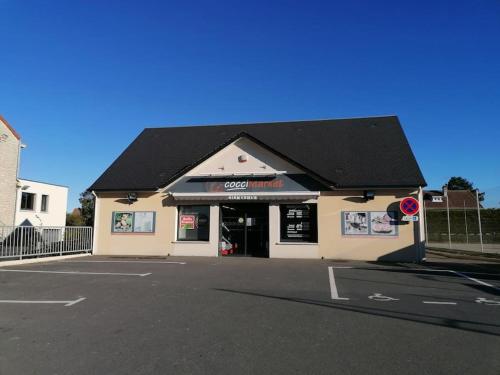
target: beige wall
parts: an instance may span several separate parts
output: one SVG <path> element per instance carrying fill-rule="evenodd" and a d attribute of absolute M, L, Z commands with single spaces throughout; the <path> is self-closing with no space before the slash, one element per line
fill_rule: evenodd
<path fill-rule="evenodd" d="M 301 170 L 264 148 L 246 138 L 240 138 L 188 172 L 186 176 L 196 176 L 201 174 L 214 173 L 223 173 L 227 175 L 233 173 L 274 173 L 278 171 L 285 171 L 288 173 L 303 173 Z M 242 163 L 238 161 L 238 155 L 247 155 L 247 161 Z"/>
<path fill-rule="evenodd" d="M 272 258 L 320 258 L 319 251 L 319 247 L 318 243 L 303 243 L 299 242 L 295 243 L 285 242 L 286 243 L 280 242 L 280 212 L 279 203 L 271 203 L 269 209 L 269 256 Z M 310 200 L 309 203 L 313 203 L 317 200 Z M 300 203 L 298 202 L 282 202 L 285 203 Z"/>
<path fill-rule="evenodd" d="M 397 261 L 401 260 L 412 261 L 416 260 L 417 254 L 417 244 L 418 240 L 415 235 L 414 227 L 418 227 L 418 223 L 403 223 L 398 227 L 399 235 L 394 237 L 374 236 L 362 236 L 342 235 L 341 222 L 341 211 L 378 211 L 391 210 L 399 212 L 399 203 L 401 199 L 410 195 L 416 197 L 416 190 L 377 190 L 374 200 L 365 201 L 362 197 L 363 191 L 342 191 L 325 193 L 319 197 L 318 212 L 319 240 L 319 255 L 326 258 L 366 260 L 384 260 Z"/>
<path fill-rule="evenodd" d="M 269 214 L 270 221 L 269 228 L 270 257 L 279 258 L 322 258 L 341 259 L 411 261 L 416 260 L 417 251 L 414 227 L 418 228 L 418 224 L 406 223 L 399 225 L 398 235 L 394 237 L 374 236 L 342 236 L 341 223 L 341 211 L 372 211 L 399 210 L 399 200 L 411 194 L 415 195 L 416 191 L 402 190 L 377 190 L 374 200 L 366 201 L 362 198 L 362 191 L 343 191 L 323 193 L 318 199 L 318 244 L 286 244 L 279 241 L 279 203 L 270 203 Z M 138 201 L 129 206 L 126 200 L 126 192 L 121 193 L 100 193 L 96 211 L 96 236 L 95 253 L 114 255 L 152 255 L 156 256 L 183 255 L 217 256 L 219 236 L 219 205 L 215 201 L 211 205 L 210 242 L 176 242 L 176 225 L 177 215 L 176 204 L 210 204 L 206 201 L 186 202 L 176 202 L 162 193 L 139 193 Z M 156 228 L 154 234 L 111 234 L 112 211 L 156 211 Z"/>
<path fill-rule="evenodd" d="M 4 123 L 0 119 L 0 225 L 6 225 L 10 226 L 14 225 L 15 215 L 17 189 L 18 161 L 20 141 L 16 138 Z"/>
<path fill-rule="evenodd" d="M 136 255 L 165 256 L 172 252 L 174 237 L 171 235 L 174 233 L 176 212 L 175 207 L 167 206 L 165 202 L 165 198 L 164 194 L 156 193 L 139 193 L 137 201 L 129 205 L 126 198 L 128 194 L 125 192 L 117 193 L 99 193 L 96 208 L 96 220 L 94 254 L 119 255 Z M 155 233 L 151 234 L 121 233 L 112 233 L 111 229 L 112 223 L 112 211 L 156 211 Z"/>

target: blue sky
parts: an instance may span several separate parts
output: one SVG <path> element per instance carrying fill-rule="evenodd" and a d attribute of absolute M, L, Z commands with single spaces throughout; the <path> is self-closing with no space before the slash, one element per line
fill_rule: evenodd
<path fill-rule="evenodd" d="M 487 204 L 500 207 L 500 1 L 385 1 L 246 1 L 28 1 L 0 0 L 0 47 L 0 112 L 21 134 L 28 147 L 22 153 L 21 177 L 68 185 L 70 189 L 69 209 L 78 205 L 78 194 L 91 184 L 145 127 L 178 125 L 357 117 L 391 114 L 398 114 L 430 188 L 438 188 L 453 175 L 465 176 L 487 193 Z"/>

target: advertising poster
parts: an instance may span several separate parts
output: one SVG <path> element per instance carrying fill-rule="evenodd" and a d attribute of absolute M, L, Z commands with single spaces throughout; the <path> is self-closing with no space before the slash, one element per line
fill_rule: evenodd
<path fill-rule="evenodd" d="M 113 231 L 116 232 L 132 232 L 133 230 L 132 224 L 133 222 L 133 212 L 114 212 L 113 225 Z"/>
<path fill-rule="evenodd" d="M 317 240 L 315 233 L 316 233 L 316 206 L 304 204 L 298 205 L 289 204 L 285 205 L 281 205 L 281 238 L 285 241 L 294 241 L 313 242 Z"/>
<path fill-rule="evenodd" d="M 154 230 L 154 212 L 135 212 L 134 215 L 134 232 L 152 233 Z"/>
<path fill-rule="evenodd" d="M 368 212 L 343 212 L 344 217 L 343 218 L 343 233 L 346 235 L 365 235 L 369 234 L 368 227 Z"/>
<path fill-rule="evenodd" d="M 195 215 L 186 215 L 184 214 L 179 216 L 179 227 L 180 229 L 189 230 L 195 229 L 195 223 L 196 219 Z"/>
<path fill-rule="evenodd" d="M 370 234 L 377 235 L 396 235 L 396 230 L 397 228 L 395 224 L 395 213 L 393 212 L 379 211 L 375 211 L 370 213 Z"/>

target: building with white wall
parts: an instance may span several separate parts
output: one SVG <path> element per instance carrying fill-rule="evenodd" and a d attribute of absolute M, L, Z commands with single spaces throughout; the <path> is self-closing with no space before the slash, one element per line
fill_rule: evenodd
<path fill-rule="evenodd" d="M 19 190 L 17 197 L 15 223 L 17 225 L 42 226 L 65 226 L 67 209 L 68 187 L 59 185 L 24 179 L 18 179 Z"/>
<path fill-rule="evenodd" d="M 9 227 L 22 225 L 33 226 L 65 226 L 66 218 L 68 191 L 68 187 L 54 184 L 19 178 L 20 154 L 21 149 L 26 147 L 21 141 L 21 136 L 0 114 L 0 226 Z"/>

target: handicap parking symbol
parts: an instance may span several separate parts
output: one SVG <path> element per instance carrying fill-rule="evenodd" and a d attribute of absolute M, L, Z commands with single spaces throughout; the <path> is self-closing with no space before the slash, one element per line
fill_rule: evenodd
<path fill-rule="evenodd" d="M 477 303 L 483 304 L 491 306 L 500 306 L 500 301 L 498 300 L 490 300 L 482 297 L 478 297 L 475 301 Z"/>
<path fill-rule="evenodd" d="M 385 302 L 394 301 L 398 301 L 399 299 L 388 296 L 385 296 L 380 293 L 375 293 L 372 295 L 368 296 L 368 298 L 372 300 Z"/>

